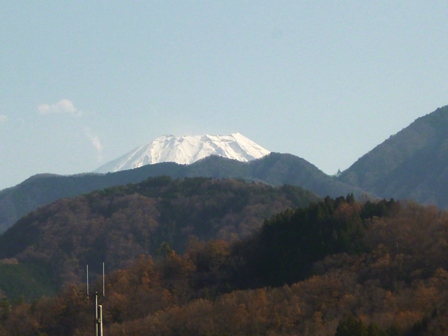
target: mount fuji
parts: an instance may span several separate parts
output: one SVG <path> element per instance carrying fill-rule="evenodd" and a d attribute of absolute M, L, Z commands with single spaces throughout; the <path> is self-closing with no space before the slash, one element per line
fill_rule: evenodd
<path fill-rule="evenodd" d="M 243 162 L 247 162 L 267 155 L 271 152 L 239 133 L 234 133 L 230 135 L 203 135 L 183 136 L 165 135 L 157 138 L 149 144 L 141 146 L 120 157 L 101 166 L 94 172 L 99 173 L 114 172 L 137 168 L 148 164 L 152 164 L 164 162 L 174 162 L 180 164 L 190 164 L 209 156 L 215 155 Z"/>

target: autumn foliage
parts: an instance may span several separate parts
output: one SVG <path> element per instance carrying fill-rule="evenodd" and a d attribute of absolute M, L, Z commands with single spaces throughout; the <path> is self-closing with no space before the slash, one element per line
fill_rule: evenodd
<path fill-rule="evenodd" d="M 0 237 L 0 291 L 2 283 L 1 275 L 2 261 L 15 259 L 21 263 L 15 269 L 29 265 L 39 265 L 39 270 L 46 271 L 48 280 L 40 281 L 43 275 L 28 269 L 19 271 L 29 277 L 34 276 L 35 283 L 41 283 L 40 287 L 34 286 L 34 290 L 45 289 L 44 293 L 52 292 L 43 285 L 54 284 L 53 291 L 60 289 L 64 284 L 81 282 L 84 278 L 85 268 L 88 264 L 92 273 L 100 271 L 102 262 L 106 263 L 108 271 L 127 267 L 141 254 L 161 257 L 164 253 L 160 250 L 161 244 L 167 244 L 179 253 L 184 253 L 189 240 L 194 237 L 200 240 L 219 239 L 231 242 L 250 235 L 262 226 L 264 219 L 292 207 L 304 206 L 318 199 L 316 195 L 297 187 L 285 186 L 276 188 L 259 183 L 250 183 L 234 180 L 221 180 L 206 178 L 187 178 L 183 180 L 173 180 L 168 177 L 157 177 L 137 184 L 115 187 L 68 199 L 63 199 L 39 209 L 23 218 Z M 9 281 L 6 290 L 10 288 Z"/>
<path fill-rule="evenodd" d="M 387 201 L 359 203 L 350 196 L 334 199 L 328 198 L 305 207 L 284 211 L 268 219 L 258 231 L 238 241 L 190 239 L 182 253 L 178 253 L 167 244 L 160 245 L 157 259 L 143 254 L 128 267 L 112 271 L 106 278 L 106 296 L 100 300 L 104 308 L 105 335 L 367 335 L 443 335 L 448 333 L 448 261 L 445 257 L 448 251 L 448 214 L 433 207 L 404 202 Z M 93 331 L 93 309 L 92 298 L 86 298 L 85 285 L 68 285 L 53 298 L 42 298 L 31 303 L 19 302 L 12 305 L 4 300 L 0 312 L 0 334 L 7 335 L 91 335 Z M 99 280 L 92 288 L 101 291 Z"/>

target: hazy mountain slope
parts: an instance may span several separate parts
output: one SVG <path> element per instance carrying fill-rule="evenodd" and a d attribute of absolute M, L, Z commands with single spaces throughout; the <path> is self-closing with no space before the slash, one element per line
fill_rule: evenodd
<path fill-rule="evenodd" d="M 114 172 L 141 167 L 145 165 L 166 162 L 173 162 L 181 164 L 190 164 L 209 156 L 215 155 L 244 162 L 263 157 L 271 152 L 239 133 L 234 133 L 230 135 L 207 135 L 179 136 L 167 135 L 159 137 L 147 145 L 141 146 L 118 158 L 101 166 L 95 172 L 101 173 Z"/>
<path fill-rule="evenodd" d="M 388 197 L 412 199 L 420 203 L 426 204 L 431 203 L 443 208 L 448 208 L 448 193 L 445 187 L 448 181 L 448 106 L 445 106 L 423 117 L 417 119 L 413 123 L 384 142 L 362 157 L 340 175 L 339 180 L 372 192 L 382 197 Z"/>
<path fill-rule="evenodd" d="M 0 192 L 0 232 L 4 231 L 11 226 L 21 217 L 39 207 L 65 197 L 71 197 L 95 190 L 100 190 L 107 187 L 139 182 L 151 177 L 164 175 L 176 178 L 204 176 L 204 177 L 227 178 L 231 177 L 243 179 L 249 181 L 259 181 L 276 186 L 286 184 L 298 186 L 308 189 L 322 197 L 329 195 L 335 197 L 352 193 L 358 196 L 367 193 L 360 189 L 352 187 L 339 181 L 335 178 L 327 175 L 311 164 L 300 158 L 287 154 L 272 153 L 262 158 L 246 163 L 215 156 L 208 157 L 189 165 L 181 165 L 174 163 L 162 163 L 144 166 L 140 168 L 105 174 L 84 174 L 68 176 L 48 175 L 40 175 L 30 178 L 18 185 Z"/>
<path fill-rule="evenodd" d="M 81 174 L 65 176 L 50 174 L 42 174 L 33 176 L 13 187 L 0 191 L 0 234 L 11 226 L 21 217 L 41 206 L 48 204 L 62 198 L 71 197 L 117 185 L 140 182 L 151 176 L 167 175 L 168 171 L 172 177 L 177 177 L 184 176 L 184 167 L 173 163 L 161 163 L 163 164 L 151 165 L 146 170 L 134 170 L 119 172 L 112 174 Z"/>
<path fill-rule="evenodd" d="M 282 185 L 284 184 L 297 185 L 312 191 L 322 197 L 329 196 L 334 197 L 343 196 L 352 193 L 357 197 L 370 194 L 368 192 L 357 187 L 350 186 L 349 184 L 343 183 L 336 178 L 325 174 L 315 166 L 302 158 L 289 154 L 272 153 L 261 160 L 252 161 L 248 164 L 251 168 L 251 175 L 252 179 L 260 180 L 273 185 Z"/>
<path fill-rule="evenodd" d="M 352 193 L 358 197 L 364 195 L 370 194 L 358 187 L 354 187 L 340 181 L 336 178 L 325 174 L 315 166 L 303 159 L 290 154 L 271 153 L 260 159 L 245 163 L 213 156 L 202 160 L 186 167 L 187 171 L 187 176 L 204 176 L 222 178 L 238 178 L 250 181 L 260 181 L 274 186 L 287 185 L 299 186 L 303 188 L 311 191 L 322 197 L 329 196 L 336 197 Z"/>

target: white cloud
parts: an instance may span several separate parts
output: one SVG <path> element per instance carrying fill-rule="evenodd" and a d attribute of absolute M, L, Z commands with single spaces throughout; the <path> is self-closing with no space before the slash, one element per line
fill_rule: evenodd
<path fill-rule="evenodd" d="M 91 142 L 91 143 L 97 152 L 97 157 L 98 161 L 101 161 L 102 159 L 102 153 L 103 147 L 100 139 L 98 135 L 94 135 L 89 128 L 86 128 L 85 130 L 86 134 L 90 140 Z"/>
<path fill-rule="evenodd" d="M 71 114 L 76 116 L 80 116 L 82 114 L 80 110 L 78 110 L 70 100 L 66 99 L 63 99 L 58 102 L 50 105 L 46 104 L 42 104 L 38 106 L 38 111 L 39 113 L 44 115 L 53 114 Z"/>
<path fill-rule="evenodd" d="M 0 115 L 0 124 L 6 123 L 8 121 L 8 117 L 5 115 Z"/>

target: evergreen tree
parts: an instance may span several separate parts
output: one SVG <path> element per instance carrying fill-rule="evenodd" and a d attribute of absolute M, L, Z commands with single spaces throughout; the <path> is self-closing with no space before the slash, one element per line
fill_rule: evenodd
<path fill-rule="evenodd" d="M 337 328 L 335 336 L 367 336 L 367 329 L 364 324 L 360 319 L 357 319 L 351 315 L 344 317 L 340 322 Z"/>

